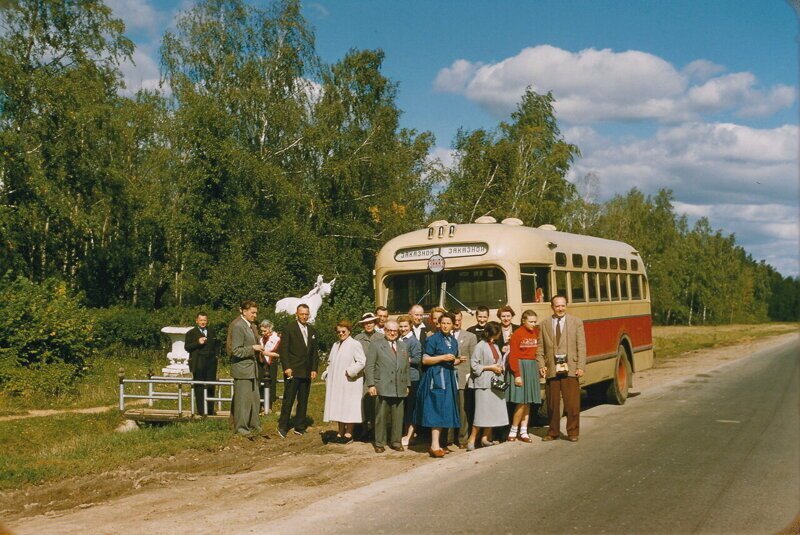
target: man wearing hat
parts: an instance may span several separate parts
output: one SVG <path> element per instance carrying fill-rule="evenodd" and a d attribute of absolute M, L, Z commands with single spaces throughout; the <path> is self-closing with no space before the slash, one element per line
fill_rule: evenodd
<path fill-rule="evenodd" d="M 359 322 L 364 330 L 353 338 L 362 344 L 365 353 L 367 355 L 371 342 L 385 338 L 383 334 L 376 331 L 376 327 L 378 319 L 374 313 L 370 312 L 365 312 Z M 376 402 L 376 398 L 369 395 L 365 383 L 364 392 L 364 396 L 362 399 L 362 405 L 364 417 L 364 421 L 361 438 L 365 440 L 369 440 L 370 430 L 374 429 Z"/>

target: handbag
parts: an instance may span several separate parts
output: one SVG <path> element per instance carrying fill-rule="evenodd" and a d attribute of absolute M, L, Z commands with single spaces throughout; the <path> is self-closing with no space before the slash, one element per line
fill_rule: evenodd
<path fill-rule="evenodd" d="M 506 391 L 509 387 L 509 383 L 505 380 L 503 376 L 500 375 L 496 375 L 491 378 L 491 388 L 502 391 Z"/>

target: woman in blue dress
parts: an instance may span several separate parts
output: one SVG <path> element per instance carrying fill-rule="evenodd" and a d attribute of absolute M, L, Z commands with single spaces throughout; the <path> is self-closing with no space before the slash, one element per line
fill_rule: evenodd
<path fill-rule="evenodd" d="M 417 425 L 431 428 L 431 443 L 429 454 L 436 459 L 445 456 L 449 451 L 440 447 L 440 436 L 442 428 L 460 428 L 460 419 L 457 401 L 458 389 L 454 368 L 458 353 L 458 343 L 451 333 L 456 317 L 451 313 L 445 311 L 439 319 L 439 330 L 427 338 L 422 361 L 424 371 L 418 386 L 414 420 Z"/>

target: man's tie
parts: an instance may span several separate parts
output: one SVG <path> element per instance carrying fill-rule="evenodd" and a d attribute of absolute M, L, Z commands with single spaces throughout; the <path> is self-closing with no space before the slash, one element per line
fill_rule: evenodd
<path fill-rule="evenodd" d="M 561 332 L 562 334 L 561 327 L 561 318 L 557 318 L 556 331 L 556 346 L 560 346 Z"/>
<path fill-rule="evenodd" d="M 301 329 L 305 344 L 308 345 L 308 337 L 307 328 L 306 326 L 302 326 Z"/>
<path fill-rule="evenodd" d="M 397 353 L 395 343 L 396 342 L 391 342 L 390 344 L 393 352 L 394 352 L 395 356 Z"/>

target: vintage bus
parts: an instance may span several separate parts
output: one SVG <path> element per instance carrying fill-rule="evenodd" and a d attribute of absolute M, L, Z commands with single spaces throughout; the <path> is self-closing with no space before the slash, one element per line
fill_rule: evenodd
<path fill-rule="evenodd" d="M 492 320 L 498 307 L 508 304 L 517 312 L 516 322 L 524 309 L 533 309 L 541 320 L 551 315 L 550 298 L 555 295 L 567 296 L 568 312 L 584 319 L 587 347 L 587 368 L 580 384 L 593 392 L 606 394 L 613 403 L 623 404 L 632 385 L 632 373 L 652 367 L 653 353 L 649 288 L 643 261 L 633 247 L 622 242 L 556 231 L 554 226 L 527 227 L 517 218 L 508 218 L 499 223 L 493 217 L 483 216 L 471 224 L 457 224 L 436 220 L 426 228 L 398 236 L 384 245 L 377 256 L 374 272 L 376 303 L 386 306 L 392 315 L 406 313 L 412 305 L 419 304 L 427 311 L 436 306 L 463 310 L 464 329 L 475 323 L 474 310 L 479 305 L 489 306 Z"/>

